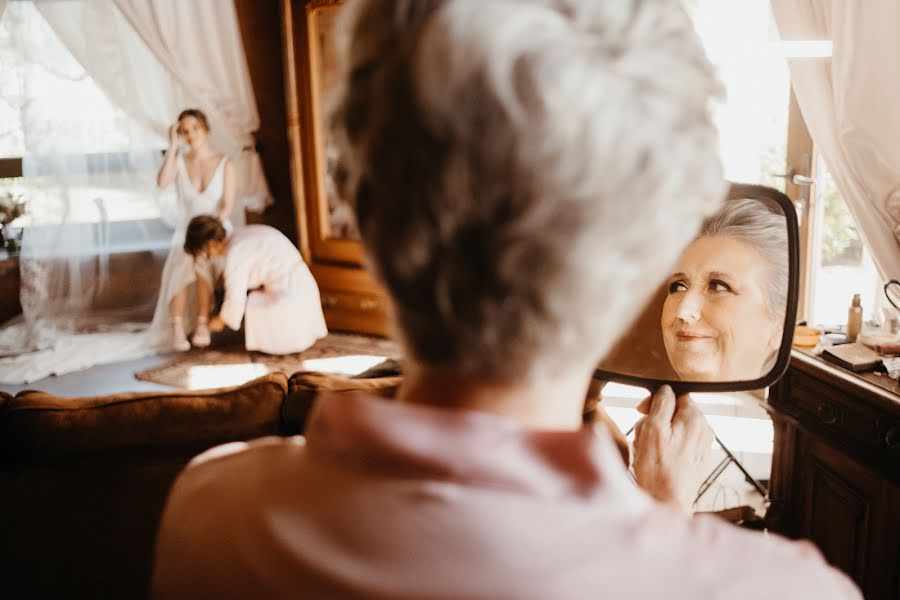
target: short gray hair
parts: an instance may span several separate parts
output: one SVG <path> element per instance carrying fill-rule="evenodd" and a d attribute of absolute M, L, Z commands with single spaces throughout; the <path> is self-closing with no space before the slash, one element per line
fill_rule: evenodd
<path fill-rule="evenodd" d="M 764 285 L 767 308 L 772 319 L 782 321 L 786 313 L 789 276 L 788 236 L 785 216 L 782 208 L 773 201 L 762 198 L 729 198 L 721 211 L 705 220 L 701 226 L 700 237 L 730 237 L 743 241 L 755 250 L 767 264 L 768 277 Z"/>
<path fill-rule="evenodd" d="M 632 321 L 682 249 L 694 238 L 703 217 L 715 211 L 725 192 L 709 103 L 720 88 L 679 0 L 357 0 L 346 23 L 345 72 L 334 116 L 359 228 L 370 263 L 391 295 L 398 332 L 411 358 L 433 370 L 503 380 L 541 378 L 602 357 Z"/>

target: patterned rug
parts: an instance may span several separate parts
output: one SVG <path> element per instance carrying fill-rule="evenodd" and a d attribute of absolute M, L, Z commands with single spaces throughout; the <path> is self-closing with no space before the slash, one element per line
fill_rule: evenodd
<path fill-rule="evenodd" d="M 205 389 L 238 385 L 272 372 L 282 372 L 289 375 L 302 370 L 307 370 L 352 375 L 362 372 L 388 358 L 400 358 L 399 346 L 393 341 L 382 338 L 355 334 L 331 333 L 303 352 L 278 356 L 246 351 L 234 343 L 222 345 L 213 343 L 223 347 L 193 350 L 175 355 L 170 361 L 159 367 L 135 373 L 137 379 L 181 389 Z"/>

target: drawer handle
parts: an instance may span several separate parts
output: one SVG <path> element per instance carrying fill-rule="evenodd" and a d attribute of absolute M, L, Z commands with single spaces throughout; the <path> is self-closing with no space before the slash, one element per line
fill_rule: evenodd
<path fill-rule="evenodd" d="M 886 446 L 890 449 L 895 450 L 900 449 L 900 426 L 894 425 L 889 428 L 884 437 L 884 442 Z"/>
<path fill-rule="evenodd" d="M 333 307 L 339 304 L 339 300 L 335 296 L 329 295 L 322 295 L 321 300 L 322 305 L 327 308 Z"/>
<path fill-rule="evenodd" d="M 822 402 L 818 404 L 816 411 L 820 420 L 827 424 L 834 424 L 837 420 L 837 415 L 833 405 Z"/>

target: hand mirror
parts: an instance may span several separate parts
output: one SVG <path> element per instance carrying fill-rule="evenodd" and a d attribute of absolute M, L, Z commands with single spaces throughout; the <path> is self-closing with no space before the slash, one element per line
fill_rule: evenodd
<path fill-rule="evenodd" d="M 793 204 L 786 195 L 770 187 L 733 183 L 722 209 L 705 220 L 697 237 L 678 257 L 641 314 L 598 367 L 594 378 L 653 388 L 669 383 L 679 393 L 691 391 L 732 391 L 765 388 L 775 382 L 787 368 L 794 329 L 798 289 L 798 226 Z"/>

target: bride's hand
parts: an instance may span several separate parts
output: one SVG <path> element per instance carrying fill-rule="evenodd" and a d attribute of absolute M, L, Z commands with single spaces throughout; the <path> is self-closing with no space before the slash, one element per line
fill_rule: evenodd
<path fill-rule="evenodd" d="M 179 127 L 179 122 L 175 122 L 170 126 L 169 131 L 169 144 L 170 148 L 174 148 L 178 145 L 179 133 L 178 131 Z"/>

